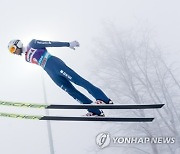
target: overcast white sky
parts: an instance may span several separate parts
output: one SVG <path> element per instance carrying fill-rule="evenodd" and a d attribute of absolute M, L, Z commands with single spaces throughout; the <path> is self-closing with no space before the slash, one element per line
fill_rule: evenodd
<path fill-rule="evenodd" d="M 7 49 L 7 44 L 11 39 L 18 38 L 22 40 L 26 45 L 32 39 L 63 41 L 67 41 L 78 40 L 82 46 L 75 51 L 64 48 L 53 48 L 49 49 L 50 53 L 61 58 L 71 67 L 88 79 L 88 73 L 89 69 L 83 65 L 89 60 L 88 53 L 92 52 L 91 47 L 95 38 L 102 34 L 103 23 L 107 21 L 113 22 L 120 30 L 124 30 L 132 28 L 135 29 L 139 27 L 146 27 L 152 30 L 154 38 L 165 52 L 170 55 L 172 59 L 177 60 L 180 50 L 179 42 L 180 40 L 180 2 L 177 0 L 92 0 L 53 0 L 49 1 L 39 0 L 9 0 L 3 1 L 1 0 L 0 7 L 0 71 L 0 100 L 8 100 L 24 102 L 31 102 L 44 103 L 43 97 L 42 84 L 42 69 L 38 66 L 26 63 L 22 57 L 11 55 Z M 36 122 L 21 120 L 13 120 L 2 118 L 0 120 L 1 125 L 0 130 L 0 153 L 7 154 L 17 153 L 18 154 L 49 154 L 46 125 L 45 122 Z M 57 154 L 64 154 L 73 152 L 84 154 L 89 146 L 94 146 L 94 136 L 99 133 L 98 128 L 99 125 L 74 123 L 61 123 L 55 122 L 53 125 L 53 135 L 55 143 L 55 149 Z M 45 73 L 43 73 L 45 79 L 48 103 L 58 103 L 62 104 L 67 103 L 76 103 L 74 100 L 57 87 Z M 29 113 L 43 114 L 43 111 L 34 111 L 10 109 L 1 107 L 1 111 Z M 51 114 L 59 114 L 56 110 Z M 86 138 L 82 137 L 88 134 Z M 68 113 L 63 113 L 67 115 Z"/>

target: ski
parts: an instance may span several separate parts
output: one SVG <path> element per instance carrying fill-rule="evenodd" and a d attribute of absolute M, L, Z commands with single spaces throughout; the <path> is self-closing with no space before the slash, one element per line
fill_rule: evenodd
<path fill-rule="evenodd" d="M 43 116 L 27 115 L 16 114 L 4 113 L 0 113 L 0 116 L 3 117 L 13 118 L 22 119 L 39 120 L 45 120 L 62 121 L 94 121 L 115 122 L 151 122 L 155 119 L 153 118 L 127 118 L 111 117 L 87 117 L 83 116 L 79 117 L 75 117 L 59 116 Z"/>
<path fill-rule="evenodd" d="M 152 122 L 154 118 L 127 118 L 111 117 L 59 117 L 45 116 L 43 117 L 39 120 L 50 120 L 65 121 L 104 121 L 108 122 L 106 121 L 113 122 Z"/>
<path fill-rule="evenodd" d="M 100 109 L 151 109 L 160 108 L 165 104 L 158 104 L 142 105 L 132 105 L 134 104 L 128 105 L 124 105 L 120 104 L 122 105 L 114 104 L 104 104 L 106 105 L 102 104 L 104 105 L 96 104 L 97 105 L 91 104 L 83 104 L 79 105 L 50 105 L 45 108 L 48 109 L 89 109 L 93 108 Z"/>
<path fill-rule="evenodd" d="M 34 103 L 26 103 L 16 102 L 0 101 L 0 105 L 5 106 L 22 107 L 32 108 L 47 109 L 89 109 L 93 108 L 100 109 L 154 109 L 163 107 L 164 104 L 139 104 L 141 105 L 131 104 L 126 105 L 120 104 L 107 104 L 103 105 L 95 104 L 87 104 L 71 105 L 49 105 Z"/>

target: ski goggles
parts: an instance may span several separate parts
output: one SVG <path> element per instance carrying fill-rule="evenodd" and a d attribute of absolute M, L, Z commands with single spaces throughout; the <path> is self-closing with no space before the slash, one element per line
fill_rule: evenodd
<path fill-rule="evenodd" d="M 15 45 L 13 45 L 9 47 L 9 51 L 14 54 L 17 48 Z"/>

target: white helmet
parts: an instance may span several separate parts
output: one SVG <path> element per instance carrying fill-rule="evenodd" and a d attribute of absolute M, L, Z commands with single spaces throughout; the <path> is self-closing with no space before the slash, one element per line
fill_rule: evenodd
<path fill-rule="evenodd" d="M 8 45 L 8 48 L 11 53 L 14 53 L 16 51 L 17 47 L 18 49 L 22 49 L 23 48 L 23 44 L 20 40 L 16 39 L 15 40 L 11 40 Z"/>

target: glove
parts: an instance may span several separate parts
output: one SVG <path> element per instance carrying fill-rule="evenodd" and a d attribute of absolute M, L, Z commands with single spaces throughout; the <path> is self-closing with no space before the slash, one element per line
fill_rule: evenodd
<path fill-rule="evenodd" d="M 80 45 L 78 41 L 73 41 L 68 43 L 70 44 L 69 47 L 74 50 L 75 50 L 75 47 L 79 47 Z"/>

